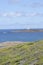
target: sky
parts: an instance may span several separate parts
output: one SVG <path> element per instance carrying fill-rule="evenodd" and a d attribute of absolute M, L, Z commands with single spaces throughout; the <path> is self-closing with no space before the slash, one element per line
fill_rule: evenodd
<path fill-rule="evenodd" d="M 43 28 L 43 0 L 0 0 L 0 29 L 24 29 L 27 28 L 25 29 L 36 28 Z"/>

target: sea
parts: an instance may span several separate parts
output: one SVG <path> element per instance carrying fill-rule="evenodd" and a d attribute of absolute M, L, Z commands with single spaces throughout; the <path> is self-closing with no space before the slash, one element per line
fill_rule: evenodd
<path fill-rule="evenodd" d="M 16 30 L 8 29 L 1 29 L 0 32 L 0 42 L 4 42 L 11 41 L 9 42 L 13 41 L 17 41 L 26 42 L 30 42 L 34 41 L 43 40 L 43 32 L 11 32 Z"/>

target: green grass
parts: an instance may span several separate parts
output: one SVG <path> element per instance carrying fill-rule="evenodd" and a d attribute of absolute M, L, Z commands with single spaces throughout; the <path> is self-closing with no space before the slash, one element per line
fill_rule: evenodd
<path fill-rule="evenodd" d="M 35 41 L 37 42 L 32 42 L 19 44 L 14 46 L 2 48 L 0 48 L 0 65 L 43 65 L 43 41 Z"/>

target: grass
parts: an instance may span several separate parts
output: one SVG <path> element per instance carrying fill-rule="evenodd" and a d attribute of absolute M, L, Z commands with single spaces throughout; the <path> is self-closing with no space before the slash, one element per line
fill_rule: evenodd
<path fill-rule="evenodd" d="M 19 44 L 12 46 L 1 48 L 0 49 L 0 65 L 43 65 L 43 41 L 37 41 L 35 42 L 31 42 Z"/>

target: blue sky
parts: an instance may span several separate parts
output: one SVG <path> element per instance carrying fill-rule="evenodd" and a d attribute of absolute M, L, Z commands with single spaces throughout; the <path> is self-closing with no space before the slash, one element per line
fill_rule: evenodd
<path fill-rule="evenodd" d="M 31 28 L 43 28 L 43 0 L 0 0 L 0 29 L 17 29 L 28 28 L 26 29 Z"/>

